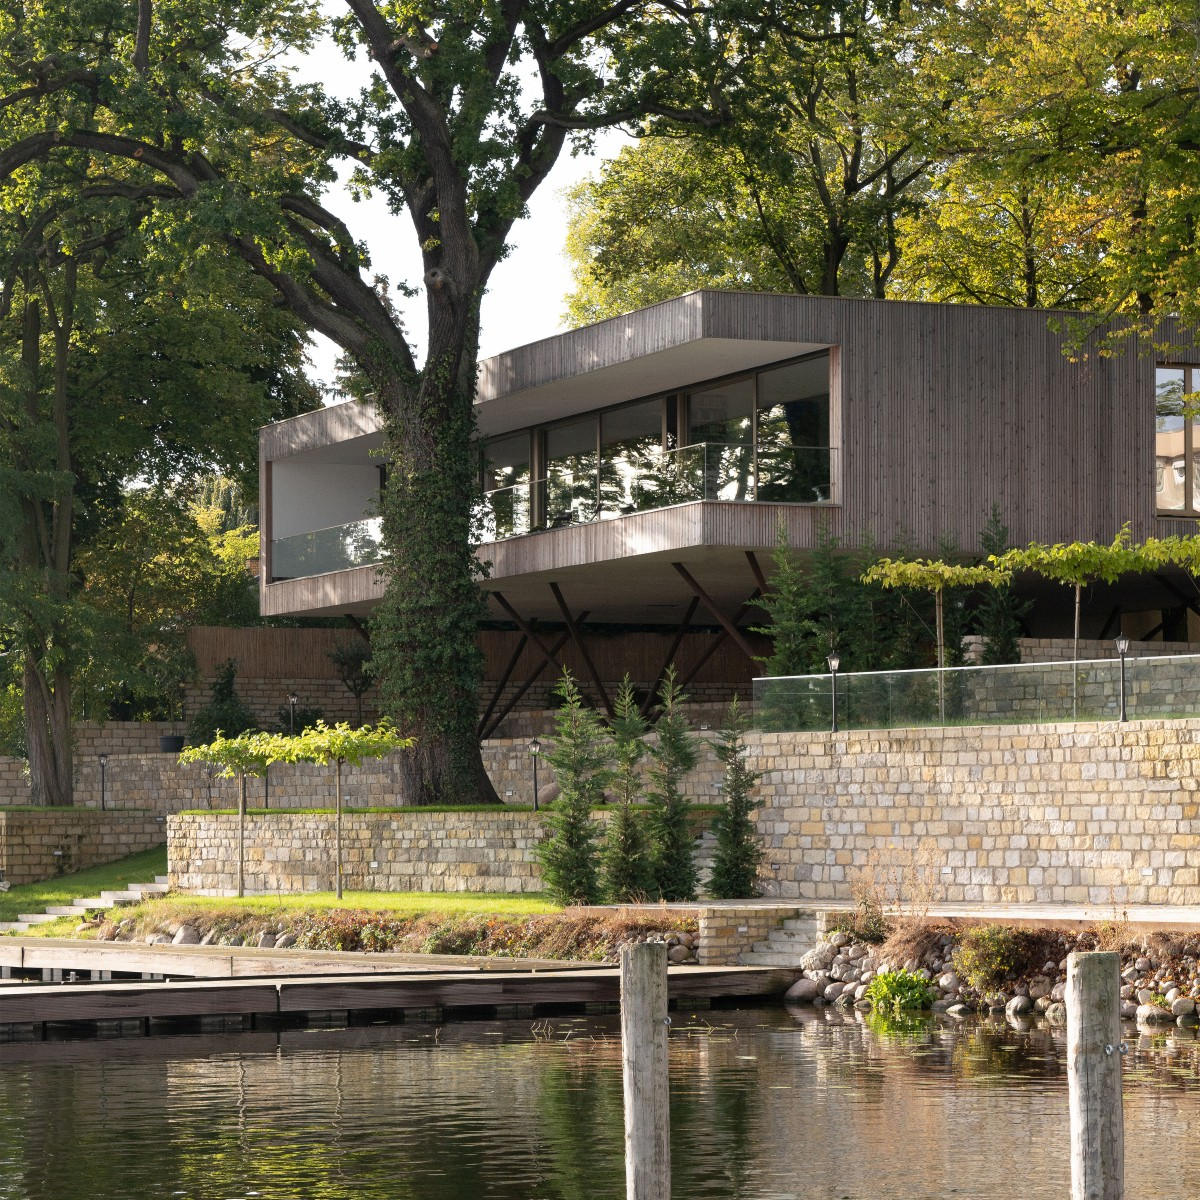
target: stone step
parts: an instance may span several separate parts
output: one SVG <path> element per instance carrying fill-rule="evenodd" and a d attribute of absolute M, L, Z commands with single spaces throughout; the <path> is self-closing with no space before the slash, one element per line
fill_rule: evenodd
<path fill-rule="evenodd" d="M 817 932 L 816 915 L 785 919 L 781 924 L 781 928 L 787 931 L 803 932 L 812 935 L 815 939 Z"/>
<path fill-rule="evenodd" d="M 102 895 L 97 897 L 86 897 L 73 899 L 72 903 L 72 907 L 80 910 L 99 909 L 110 909 L 115 906 L 113 900 Z"/>
<path fill-rule="evenodd" d="M 165 887 L 169 887 L 169 877 L 165 875 L 156 875 L 154 880 L 155 884 L 163 885 Z"/>
<path fill-rule="evenodd" d="M 129 883 L 127 890 L 142 895 L 162 895 L 170 890 L 169 885 L 163 877 L 156 877 L 156 881 L 152 883 Z"/>
<path fill-rule="evenodd" d="M 798 956 L 793 953 L 773 951 L 761 951 L 756 949 L 750 952 L 743 952 L 741 956 L 741 964 L 747 966 L 761 966 L 798 968 Z"/>
<path fill-rule="evenodd" d="M 80 916 L 87 910 L 73 906 L 51 906 L 46 909 L 44 915 L 51 919 L 68 916 Z"/>
<path fill-rule="evenodd" d="M 57 915 L 52 915 L 48 913 L 30 914 L 19 913 L 18 916 L 18 921 L 29 925 L 46 923 L 57 919 Z M 68 910 L 69 914 L 73 915 L 73 910 Z"/>
<path fill-rule="evenodd" d="M 103 890 L 100 894 L 102 899 L 109 902 L 113 905 L 131 903 L 135 903 L 141 899 L 142 895 L 141 891 L 131 889 L 125 890 Z"/>
<path fill-rule="evenodd" d="M 26 932 L 30 926 L 28 922 L 22 921 L 14 922 L 0 922 L 0 932 L 13 933 Z"/>

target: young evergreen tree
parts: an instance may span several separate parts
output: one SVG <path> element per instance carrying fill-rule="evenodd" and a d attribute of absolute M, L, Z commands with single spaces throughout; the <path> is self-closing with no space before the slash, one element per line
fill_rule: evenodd
<path fill-rule="evenodd" d="M 735 697 L 729 708 L 726 720 L 715 746 L 716 755 L 724 767 L 723 788 L 726 802 L 714 819 L 713 828 L 717 843 L 708 891 L 711 897 L 717 899 L 739 899 L 757 896 L 756 878 L 763 853 L 758 841 L 752 812 L 762 803 L 752 793 L 760 777 L 759 773 L 750 771 L 746 766 L 744 736 L 748 723 Z"/>
<path fill-rule="evenodd" d="M 641 715 L 630 678 L 626 675 L 619 688 L 614 701 L 614 718 L 611 723 L 616 768 L 611 779 L 618 801 L 608 823 L 601 861 L 602 891 L 609 902 L 644 901 L 655 889 L 646 833 L 632 806 L 640 795 L 642 782 L 638 767 L 647 750 L 644 737 L 650 725 Z"/>
<path fill-rule="evenodd" d="M 538 847 L 546 888 L 555 899 L 564 904 L 596 903 L 600 894 L 597 870 L 597 850 L 598 826 L 590 814 L 604 799 L 604 792 L 611 779 L 609 744 L 602 724 L 595 711 L 585 706 L 578 688 L 567 670 L 556 689 L 563 702 L 556 717 L 553 745 L 545 757 L 554 770 L 560 793 L 546 819 L 552 835 Z"/>
<path fill-rule="evenodd" d="M 1011 583 L 985 589 L 977 611 L 977 626 L 983 639 L 983 651 L 981 661 L 985 666 L 1020 662 L 1019 639 L 1022 619 L 1031 606 L 1031 601 L 1022 601 L 1014 594 Z M 980 533 L 980 545 L 983 556 L 999 556 L 1009 549 L 1009 531 L 1002 518 L 999 506 L 993 505 L 988 522 Z"/>
<path fill-rule="evenodd" d="M 692 853 L 692 839 L 688 825 L 688 804 L 681 792 L 682 777 L 696 764 L 696 752 L 689 734 L 689 725 L 681 707 L 687 698 L 678 687 L 675 672 L 673 667 L 667 673 L 660 691 L 661 714 L 656 727 L 658 742 L 650 751 L 649 788 L 651 855 L 655 885 L 660 898 L 669 901 L 693 900 L 696 894 L 697 878 Z"/>

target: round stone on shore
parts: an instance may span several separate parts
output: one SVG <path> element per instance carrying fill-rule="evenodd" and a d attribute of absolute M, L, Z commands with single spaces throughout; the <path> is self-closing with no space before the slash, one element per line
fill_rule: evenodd
<path fill-rule="evenodd" d="M 810 979 L 802 978 L 792 985 L 785 994 L 785 1001 L 796 1002 L 810 1002 L 821 994 L 821 988 L 818 983 Z"/>

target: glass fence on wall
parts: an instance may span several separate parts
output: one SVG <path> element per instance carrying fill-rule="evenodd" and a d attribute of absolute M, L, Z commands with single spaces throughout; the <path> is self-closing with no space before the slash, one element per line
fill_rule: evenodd
<path fill-rule="evenodd" d="M 886 672 L 865 672 L 760 678 L 753 681 L 754 723 L 757 729 L 783 732 L 993 724 L 1121 720 L 1191 716 L 1200 712 L 1200 655 L 1130 657 L 1115 659 L 963 667 Z"/>
<path fill-rule="evenodd" d="M 498 540 L 529 532 L 592 522 L 699 500 L 812 504 L 831 503 L 836 497 L 837 451 L 831 444 L 829 353 L 823 352 L 792 363 L 682 393 L 639 400 L 552 425 L 518 431 L 484 443 L 481 453 L 483 496 L 480 519 L 484 540 Z"/>

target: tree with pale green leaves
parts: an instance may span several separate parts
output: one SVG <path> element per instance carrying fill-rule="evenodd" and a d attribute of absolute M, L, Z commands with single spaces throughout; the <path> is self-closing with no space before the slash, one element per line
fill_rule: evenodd
<path fill-rule="evenodd" d="M 355 728 L 344 722 L 329 726 L 319 719 L 314 725 L 295 735 L 271 735 L 286 745 L 289 762 L 310 762 L 335 768 L 335 890 L 338 898 L 342 899 L 342 788 L 343 768 L 347 765 L 358 767 L 366 760 L 384 757 L 413 747 L 413 739 L 402 735 L 384 720 L 375 726 L 365 725 Z"/>
<path fill-rule="evenodd" d="M 262 777 L 274 763 L 296 761 L 290 740 L 281 735 L 266 733 L 247 733 L 227 738 L 219 731 L 211 742 L 186 748 L 177 760 L 182 764 L 201 762 L 220 768 L 218 774 L 225 778 L 237 778 L 239 783 L 238 817 L 237 896 L 244 896 L 245 865 L 246 777 Z"/>

